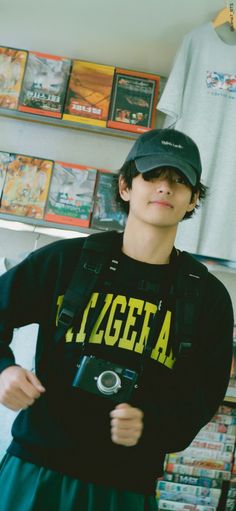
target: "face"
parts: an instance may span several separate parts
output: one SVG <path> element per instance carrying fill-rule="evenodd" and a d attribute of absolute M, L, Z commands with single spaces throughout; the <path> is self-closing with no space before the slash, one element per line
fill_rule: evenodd
<path fill-rule="evenodd" d="M 132 188 L 128 188 L 124 180 L 120 179 L 120 193 L 123 200 L 129 202 L 129 218 L 146 224 L 162 227 L 174 227 L 182 220 L 186 212 L 190 212 L 195 208 L 199 194 L 192 194 L 192 189 L 185 179 L 174 168 L 166 168 L 156 169 L 145 174 L 139 174 L 132 180 Z"/>

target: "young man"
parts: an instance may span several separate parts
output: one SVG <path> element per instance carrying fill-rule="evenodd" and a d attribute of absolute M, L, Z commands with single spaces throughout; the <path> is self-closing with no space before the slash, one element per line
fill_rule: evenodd
<path fill-rule="evenodd" d="M 231 301 L 225 288 L 214 276 L 206 272 L 187 272 L 189 292 L 186 299 L 184 276 L 186 256 L 174 248 L 177 226 L 182 219 L 190 216 L 206 192 L 201 182 L 201 163 L 198 148 L 190 138 L 175 130 L 152 130 L 138 137 L 119 174 L 119 200 L 128 212 L 127 223 L 123 234 L 116 235 L 108 264 L 103 270 L 85 308 L 75 319 L 58 343 L 55 338 L 64 295 L 72 278 L 80 256 L 83 243 L 81 239 L 59 241 L 36 251 L 0 279 L 0 401 L 9 408 L 21 411 L 13 425 L 13 439 L 0 470 L 1 511 L 155 511 L 155 479 L 162 474 L 165 454 L 186 448 L 202 426 L 210 420 L 224 396 L 228 381 L 232 354 L 233 315 Z M 13 328 L 30 323 L 40 323 L 36 354 L 36 375 L 17 365 L 9 346 Z M 182 338 L 181 328 L 186 322 L 186 316 L 192 342 Z"/>

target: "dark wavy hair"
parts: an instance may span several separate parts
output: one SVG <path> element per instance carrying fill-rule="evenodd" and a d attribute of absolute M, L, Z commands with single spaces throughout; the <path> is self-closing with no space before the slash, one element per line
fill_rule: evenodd
<path fill-rule="evenodd" d="M 134 161 L 132 161 L 125 165 L 124 165 L 114 177 L 114 192 L 116 203 L 119 205 L 120 209 L 128 215 L 129 211 L 129 202 L 123 200 L 119 192 L 119 180 L 120 176 L 123 178 L 128 188 L 131 189 L 133 179 L 140 173 L 137 169 Z M 199 203 L 203 201 L 206 197 L 208 188 L 200 182 L 194 187 L 190 187 L 192 191 L 191 201 L 195 193 L 199 192 Z M 199 207 L 200 204 L 197 204 L 192 212 L 187 212 L 183 218 L 183 220 L 186 219 L 191 218 L 195 212 Z M 153 171 L 150 171 L 143 174 L 143 180 L 150 180 L 153 176 Z"/>

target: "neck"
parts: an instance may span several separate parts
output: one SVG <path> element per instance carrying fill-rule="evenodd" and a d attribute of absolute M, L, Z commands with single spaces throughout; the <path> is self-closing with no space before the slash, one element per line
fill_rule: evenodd
<path fill-rule="evenodd" d="M 126 226 L 124 233 L 122 252 L 132 258 L 141 262 L 145 262 L 151 264 L 168 264 L 170 260 L 170 255 L 173 248 L 177 229 L 176 227 L 168 229 L 166 228 L 161 228 L 153 226 L 145 226 L 145 229 L 135 229 L 129 225 L 128 220 Z"/>

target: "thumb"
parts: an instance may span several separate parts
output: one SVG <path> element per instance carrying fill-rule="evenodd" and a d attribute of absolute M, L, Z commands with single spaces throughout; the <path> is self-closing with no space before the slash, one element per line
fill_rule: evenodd
<path fill-rule="evenodd" d="M 27 380 L 40 392 L 45 392 L 46 389 L 43 386 L 40 381 L 35 374 L 29 371 L 27 371 L 26 376 Z"/>
<path fill-rule="evenodd" d="M 118 404 L 115 408 L 116 409 L 121 409 L 130 408 L 131 406 L 127 403 L 122 403 Z"/>

